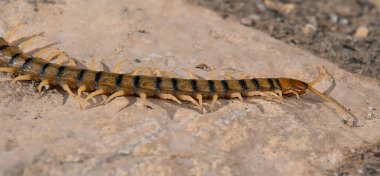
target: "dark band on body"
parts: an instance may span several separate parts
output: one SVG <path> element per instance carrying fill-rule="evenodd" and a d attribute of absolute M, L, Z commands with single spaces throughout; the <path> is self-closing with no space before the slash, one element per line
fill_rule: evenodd
<path fill-rule="evenodd" d="M 31 63 L 33 59 L 32 57 L 27 59 L 26 59 L 23 64 L 22 66 L 22 70 L 24 70 L 24 71 L 28 68 Z"/>
<path fill-rule="evenodd" d="M 57 71 L 56 74 L 57 81 L 58 79 L 60 81 L 66 67 L 64 66 L 60 66 Z"/>

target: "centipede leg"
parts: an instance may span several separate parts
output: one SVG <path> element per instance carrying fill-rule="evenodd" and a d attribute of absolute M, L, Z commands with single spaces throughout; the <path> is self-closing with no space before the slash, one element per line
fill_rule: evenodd
<path fill-rule="evenodd" d="M 106 93 L 106 90 L 104 89 L 99 89 L 95 91 L 91 93 L 90 92 L 90 96 L 89 94 L 85 99 L 85 103 L 86 102 L 91 98 L 96 96 L 99 95 Z"/>
<path fill-rule="evenodd" d="M 291 94 L 289 93 L 296 95 L 297 99 L 299 100 L 300 99 L 299 95 L 296 91 L 292 90 L 289 90 L 284 93 L 286 94 Z"/>
<path fill-rule="evenodd" d="M 50 50 L 56 50 L 50 47 L 45 47 L 47 48 L 44 48 L 40 50 L 33 54 L 34 57 L 42 58 L 41 55 L 42 55 Z"/>
<path fill-rule="evenodd" d="M 6 35 L 4 38 L 5 40 L 9 42 L 9 41 L 12 36 L 17 30 L 23 26 L 23 24 L 19 24 L 17 25 L 10 30 Z"/>
<path fill-rule="evenodd" d="M 195 105 L 197 108 L 201 110 L 201 107 L 199 103 L 198 105 L 198 103 L 195 99 L 188 95 L 180 95 L 177 97 L 181 100 L 188 101 Z"/>
<path fill-rule="evenodd" d="M 280 90 L 274 90 L 273 92 L 279 96 L 279 98 L 280 98 L 284 97 L 282 95 L 282 91 Z"/>
<path fill-rule="evenodd" d="M 64 61 L 64 59 L 63 59 L 65 56 L 64 57 L 65 53 L 64 55 L 61 51 L 61 53 L 59 53 L 57 58 L 56 63 L 57 64 L 61 65 Z"/>
<path fill-rule="evenodd" d="M 214 106 L 218 98 L 218 95 L 213 95 L 213 97 L 211 105 L 211 111 L 213 111 Z"/>
<path fill-rule="evenodd" d="M 210 68 L 209 80 L 210 79 L 211 80 L 215 79 L 215 72 L 214 68 Z"/>
<path fill-rule="evenodd" d="M 81 93 L 87 89 L 85 85 L 82 85 L 78 88 L 77 93 L 77 100 L 79 103 L 81 109 L 83 109 L 83 104 L 81 100 Z"/>
<path fill-rule="evenodd" d="M 182 68 L 182 70 L 186 72 L 188 75 L 190 79 L 195 79 L 196 78 L 195 74 L 190 71 L 190 70 L 186 68 Z"/>
<path fill-rule="evenodd" d="M 234 79 L 234 78 L 232 73 L 228 73 L 225 75 L 225 79 L 230 80 Z"/>
<path fill-rule="evenodd" d="M 162 93 L 158 95 L 159 97 L 159 98 L 163 99 L 167 99 L 172 100 L 180 104 L 182 104 L 180 100 L 178 100 L 175 96 L 171 94 L 166 94 Z"/>
<path fill-rule="evenodd" d="M 126 60 L 122 60 L 118 62 L 113 69 L 113 72 L 118 73 L 119 72 L 122 65 L 122 64 L 126 62 Z"/>
<path fill-rule="evenodd" d="M 90 65 L 90 69 L 95 70 L 97 70 L 97 66 L 96 62 L 94 58 L 92 58 L 91 61 Z"/>
<path fill-rule="evenodd" d="M 69 84 L 64 83 L 64 85 L 63 83 L 61 87 L 64 89 L 62 90 L 64 90 L 70 95 L 74 97 L 76 97 L 72 91 L 71 90 L 69 86 L 67 85 Z"/>
<path fill-rule="evenodd" d="M 261 96 L 268 99 L 272 100 L 279 103 L 282 103 L 282 99 L 279 99 L 279 95 L 278 95 L 273 92 L 267 92 L 251 91 L 253 92 L 249 92 L 248 91 L 247 96 L 253 97 L 251 96 Z"/>
<path fill-rule="evenodd" d="M 38 86 L 38 91 L 41 92 L 43 87 L 44 87 L 49 85 L 49 81 L 46 79 L 44 80 L 42 80 L 40 84 Z"/>
<path fill-rule="evenodd" d="M 243 101 L 243 99 L 241 94 L 239 93 L 233 93 L 229 96 L 232 98 L 238 98 L 242 103 Z"/>
<path fill-rule="evenodd" d="M 113 99 L 117 97 L 124 96 L 125 95 L 125 91 L 119 90 L 121 91 L 116 92 L 109 96 L 105 102 L 103 103 L 106 104 L 109 102 Z"/>
<path fill-rule="evenodd" d="M 40 35 L 36 34 L 32 36 L 30 37 L 32 38 L 26 39 L 28 40 L 22 42 L 22 43 L 19 44 L 19 49 L 22 51 L 27 47 L 38 37 L 40 37 Z"/>
<path fill-rule="evenodd" d="M 158 77 L 164 77 L 171 78 L 175 76 L 173 73 L 166 71 L 155 68 L 152 70 L 152 74 L 153 74 Z"/>
<path fill-rule="evenodd" d="M 202 95 L 201 94 L 197 94 L 196 97 L 198 100 L 198 102 L 200 106 L 200 110 L 203 111 L 203 104 Z"/>
<path fill-rule="evenodd" d="M 0 67 L 0 72 L 12 73 L 12 74 L 16 72 L 16 69 L 14 68 L 4 67 Z"/>
<path fill-rule="evenodd" d="M 64 54 L 68 59 L 69 65 L 74 66 L 76 66 L 77 65 L 75 60 L 72 58 L 71 57 L 67 57 L 67 54 L 61 53 Z"/>
<path fill-rule="evenodd" d="M 27 81 L 32 80 L 32 76 L 30 75 L 21 75 L 17 77 L 12 80 L 11 84 L 13 84 L 17 81 Z"/>
<path fill-rule="evenodd" d="M 146 74 L 151 75 L 153 74 L 153 70 L 151 68 L 147 67 L 140 67 L 136 68 L 129 74 L 133 75 L 137 75 L 139 72 L 144 71 L 145 71 Z"/>
<path fill-rule="evenodd" d="M 146 93 L 141 92 L 141 93 L 138 94 L 141 99 L 142 103 L 143 106 L 146 107 L 147 107 L 147 97 Z"/>
<path fill-rule="evenodd" d="M 60 55 L 62 53 L 59 51 L 55 51 L 51 53 L 44 59 L 49 62 L 53 60 L 53 58 L 54 58 Z"/>
<path fill-rule="evenodd" d="M 237 73 L 239 74 L 235 77 L 237 77 L 241 79 L 250 79 L 255 78 L 251 75 L 246 73 Z"/>

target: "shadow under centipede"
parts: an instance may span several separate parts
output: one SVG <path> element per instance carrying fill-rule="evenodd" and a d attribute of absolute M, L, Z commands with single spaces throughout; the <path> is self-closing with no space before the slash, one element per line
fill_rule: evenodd
<path fill-rule="evenodd" d="M 151 100 L 152 103 L 160 107 L 165 110 L 170 120 L 173 120 L 176 112 L 177 112 L 177 108 L 176 108 L 172 106 L 170 106 L 165 103 L 160 102 L 158 102 L 163 100 L 153 100 L 155 99 Z"/>
<path fill-rule="evenodd" d="M 31 55 L 33 55 L 38 52 L 44 49 L 49 48 L 53 46 L 59 44 L 57 42 L 53 42 L 51 43 L 50 43 L 41 47 L 33 49 L 33 50 L 27 52 L 26 54 Z"/>
<path fill-rule="evenodd" d="M 43 37 L 45 33 L 44 32 L 40 32 L 40 33 L 29 36 L 23 37 L 16 40 L 11 43 L 12 46 L 17 46 L 24 42 L 37 36 Z"/>
<path fill-rule="evenodd" d="M 118 112 L 119 112 L 131 106 L 137 102 L 137 98 L 135 97 L 124 97 L 128 100 L 128 104 L 119 109 Z"/>
<path fill-rule="evenodd" d="M 261 113 L 264 114 L 265 112 L 263 106 L 259 103 L 252 100 L 255 98 L 249 98 L 245 101 L 248 105 L 249 104 L 257 106 L 255 107 L 258 108 Z"/>
<path fill-rule="evenodd" d="M 103 61 L 101 62 L 102 68 L 103 70 L 107 72 L 110 72 L 111 71 L 109 66 L 107 66 Z"/>
<path fill-rule="evenodd" d="M 334 78 L 332 76 L 332 81 L 330 87 L 323 92 L 324 94 L 328 95 L 334 90 L 336 86 L 336 82 Z"/>
<path fill-rule="evenodd" d="M 225 99 L 221 99 L 219 100 L 215 103 L 215 104 L 213 108 L 213 111 L 211 111 L 211 105 L 212 101 L 211 100 L 207 100 L 204 102 L 208 102 L 203 106 L 207 109 L 207 111 L 206 113 L 210 113 L 215 112 L 223 108 L 224 107 L 228 106 L 229 104 L 233 103 L 233 100 Z"/>

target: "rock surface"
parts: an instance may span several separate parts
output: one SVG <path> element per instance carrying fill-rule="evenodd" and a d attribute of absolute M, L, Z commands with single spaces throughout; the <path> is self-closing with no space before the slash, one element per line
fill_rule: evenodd
<path fill-rule="evenodd" d="M 3 35 L 14 25 L 24 22 L 28 24 L 17 35 L 26 36 L 45 31 L 44 39 L 36 41 L 30 49 L 54 42 L 60 42 L 56 46 L 89 66 L 92 58 L 111 67 L 123 59 L 128 60 L 121 71 L 128 72 L 137 67 L 150 66 L 173 72 L 180 77 L 186 77 L 181 68 L 189 68 L 196 74 L 207 77 L 209 72 L 194 67 L 203 63 L 216 69 L 217 79 L 231 73 L 248 73 L 257 77 L 290 77 L 312 82 L 318 75 L 318 67 L 323 65 L 336 80 L 330 95 L 352 110 L 359 118 L 359 127 L 347 128 L 341 122 L 341 118 L 329 104 L 310 94 L 305 94 L 299 102 L 293 97 L 288 98 L 281 104 L 259 98 L 250 99 L 242 103 L 237 100 L 220 100 L 215 112 L 208 112 L 210 102 L 206 101 L 206 111 L 202 114 L 186 102 L 182 106 L 166 100 L 149 99 L 150 109 L 144 108 L 136 97 L 118 98 L 105 106 L 95 106 L 86 110 L 80 110 L 77 101 L 57 88 L 44 94 L 36 94 L 34 85 L 30 83 L 11 85 L 9 76 L 1 74 L 0 93 L 0 170 L 3 175 L 183 175 L 190 175 L 322 175 L 337 167 L 337 163 L 343 159 L 344 152 L 354 147 L 379 140 L 380 85 L 378 81 L 351 74 L 322 59 L 273 39 L 262 33 L 222 19 L 216 13 L 175 0 L 154 1 L 110 0 L 93 1 L 58 0 L 36 1 L 0 1 L 0 31 Z M 323 81 L 316 87 L 321 90 L 329 89 L 331 82 Z M 366 119 L 369 113 L 375 114 L 376 118 Z"/>

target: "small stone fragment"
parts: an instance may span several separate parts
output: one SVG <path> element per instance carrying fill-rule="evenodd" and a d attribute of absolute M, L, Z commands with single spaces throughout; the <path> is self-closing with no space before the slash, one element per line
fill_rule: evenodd
<path fill-rule="evenodd" d="M 240 23 L 246 26 L 255 26 L 255 22 L 252 18 L 248 17 L 246 18 L 242 18 L 240 21 Z"/>
<path fill-rule="evenodd" d="M 311 24 L 307 24 L 302 28 L 302 32 L 307 35 L 310 34 L 312 34 L 317 30 L 315 26 Z"/>
<path fill-rule="evenodd" d="M 287 14 L 294 10 L 296 6 L 296 5 L 292 3 L 288 3 L 282 4 L 284 3 L 278 3 L 274 2 L 271 0 L 265 0 L 264 3 L 267 8 L 273 10 L 277 11 L 283 14 Z"/>
<path fill-rule="evenodd" d="M 362 26 L 358 28 L 355 33 L 355 37 L 358 39 L 362 39 L 368 36 L 369 31 L 367 27 L 363 26 Z"/>
<path fill-rule="evenodd" d="M 209 66 L 203 63 L 198 65 L 197 64 L 196 68 L 201 69 L 208 71 L 212 70 L 211 69 Z"/>

